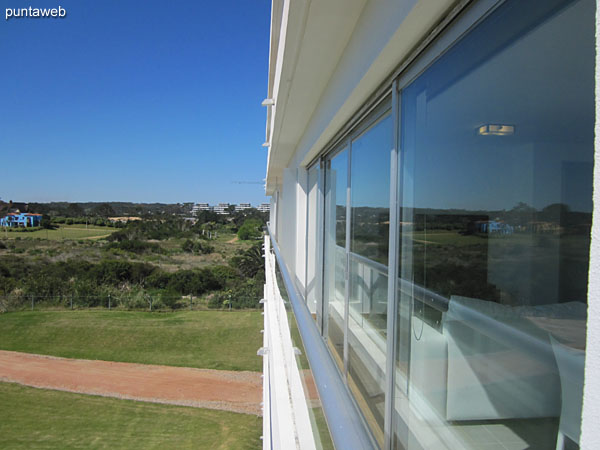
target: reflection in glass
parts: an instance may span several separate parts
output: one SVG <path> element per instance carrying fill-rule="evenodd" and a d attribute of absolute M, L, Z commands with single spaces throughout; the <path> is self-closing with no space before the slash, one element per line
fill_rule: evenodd
<path fill-rule="evenodd" d="M 385 391 L 387 304 L 389 221 L 389 189 L 390 155 L 392 140 L 391 118 L 388 114 L 351 143 L 351 221 L 350 225 L 351 233 L 349 263 L 348 377 L 350 386 L 359 400 L 359 404 L 378 441 L 383 442 Z"/>
<path fill-rule="evenodd" d="M 594 106 L 594 1 L 507 2 L 402 91 L 401 238 L 399 297 L 401 320 L 410 320 L 410 367 L 399 368 L 398 377 L 409 375 L 409 403 L 422 419 L 410 423 L 420 445 L 477 448 L 485 444 L 516 448 L 578 447 L 581 412 L 591 214 Z M 396 445 L 412 448 L 409 437 L 398 432 Z M 511 132 L 480 133 L 481 128 Z M 398 404 L 405 393 L 396 391 Z"/>
<path fill-rule="evenodd" d="M 326 177 L 325 224 L 324 297 L 327 302 L 327 325 L 328 341 L 334 353 L 338 357 L 337 362 L 342 368 L 344 355 L 343 349 L 344 343 L 345 292 L 346 254 L 345 250 L 346 242 L 346 214 L 348 179 L 348 151 L 344 150 L 327 162 Z"/>

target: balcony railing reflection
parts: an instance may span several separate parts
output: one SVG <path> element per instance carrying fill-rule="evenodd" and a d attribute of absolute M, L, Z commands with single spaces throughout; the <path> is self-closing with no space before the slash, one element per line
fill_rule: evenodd
<path fill-rule="evenodd" d="M 403 323 L 411 328 L 410 357 L 404 366 L 398 362 L 396 385 L 409 381 L 412 393 L 409 403 L 431 423 L 437 423 L 443 441 L 466 444 L 461 434 L 466 422 L 474 430 L 479 424 L 496 427 L 525 442 L 532 443 L 542 434 L 557 436 L 559 420 L 562 435 L 569 436 L 574 442 L 578 439 L 581 405 L 580 388 L 568 390 L 568 386 L 581 386 L 583 376 L 586 305 L 579 302 L 530 306 L 509 306 L 490 301 L 453 295 L 447 298 L 407 280 L 398 279 L 398 301 L 410 307 L 399 309 L 410 319 Z M 384 391 L 387 298 L 386 291 L 388 272 L 387 266 L 353 253 L 347 254 L 339 245 L 336 250 L 336 271 L 342 271 L 347 257 L 350 280 L 348 342 L 368 372 L 361 376 L 374 384 L 366 389 L 370 392 Z M 559 343 L 570 339 L 569 345 Z"/>

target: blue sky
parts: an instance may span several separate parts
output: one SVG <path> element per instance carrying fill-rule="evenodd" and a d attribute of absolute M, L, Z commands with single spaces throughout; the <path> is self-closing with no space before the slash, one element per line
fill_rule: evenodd
<path fill-rule="evenodd" d="M 254 204 L 267 201 L 261 184 L 235 184 L 240 181 L 262 181 L 265 175 L 266 151 L 263 147 L 266 111 L 260 104 L 267 92 L 270 0 L 205 1 L 61 0 L 27 3 L 22 0 L 0 0 L 0 54 L 2 58 L 0 74 L 0 199 L 19 201 L 39 201 L 232 202 L 250 202 Z M 65 19 L 5 19 L 5 8 L 63 6 L 68 11 Z"/>

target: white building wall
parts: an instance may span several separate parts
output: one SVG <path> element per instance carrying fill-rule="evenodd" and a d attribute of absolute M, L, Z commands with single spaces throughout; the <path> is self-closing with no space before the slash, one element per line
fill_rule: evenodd
<path fill-rule="evenodd" d="M 296 284 L 300 291 L 305 295 L 306 267 L 306 247 L 307 225 L 306 215 L 307 209 L 308 173 L 304 168 L 297 168 L 296 212 L 296 248 L 295 269 Z"/>
<path fill-rule="evenodd" d="M 600 81 L 600 71 L 599 67 L 600 61 L 600 40 L 598 33 L 600 26 L 600 14 L 597 7 L 596 16 L 596 106 L 595 147 L 594 187 L 593 195 L 594 209 L 590 254 L 590 260 L 588 294 L 588 315 L 583 407 L 581 437 L 580 443 L 582 449 L 600 449 L 600 386 L 600 150 L 600 123 L 598 119 L 600 114 L 600 97 L 598 93 L 598 85 Z"/>
<path fill-rule="evenodd" d="M 278 208 L 280 212 L 278 218 L 279 222 L 278 227 L 279 237 L 281 242 L 280 246 L 284 260 L 287 262 L 290 273 L 295 274 L 296 266 L 296 253 L 297 205 L 297 172 L 295 168 L 292 169 L 288 168 L 283 171 L 283 182 L 282 191 L 278 203 Z"/>
<path fill-rule="evenodd" d="M 305 247 L 303 239 L 307 232 L 305 219 L 306 203 L 306 181 L 303 173 L 298 184 L 298 168 L 316 155 L 331 138 L 358 109 L 372 91 L 374 78 L 384 79 L 413 45 L 423 38 L 429 25 L 433 25 L 455 2 L 448 0 L 433 2 L 402 1 L 402 7 L 398 7 L 398 0 L 370 1 L 365 9 L 329 83 L 319 102 L 288 166 L 284 171 L 283 186 L 271 199 L 271 218 L 283 256 L 298 279 L 305 280 L 301 275 L 305 269 Z M 594 176 L 594 216 L 590 254 L 587 337 L 581 444 L 582 449 L 600 449 L 600 341 L 600 152 L 596 150 Z M 595 147 L 600 149 L 600 96 L 596 93 L 596 136 Z M 600 82 L 600 40 L 597 30 L 596 83 Z M 388 66 L 377 63 L 382 54 L 390 53 L 391 49 L 398 49 L 397 58 L 387 58 Z M 596 31 L 600 26 L 600 13 L 596 11 Z M 413 20 L 420 16 L 426 17 L 425 22 Z M 296 254 L 297 249 L 303 253 Z"/>
<path fill-rule="evenodd" d="M 278 194 L 277 190 L 270 198 L 270 204 L 269 217 L 270 225 L 271 229 L 275 234 L 276 239 L 278 239 L 277 230 L 277 204 L 276 199 Z"/>
<path fill-rule="evenodd" d="M 430 2 L 411 0 L 379 0 L 368 2 L 364 9 L 333 75 L 322 95 L 303 136 L 298 145 L 290 166 L 297 166 L 308 163 L 346 122 L 352 117 L 364 102 L 368 100 L 377 86 L 386 79 L 403 59 L 427 34 L 430 29 L 457 3 L 453 0 L 441 0 Z"/>

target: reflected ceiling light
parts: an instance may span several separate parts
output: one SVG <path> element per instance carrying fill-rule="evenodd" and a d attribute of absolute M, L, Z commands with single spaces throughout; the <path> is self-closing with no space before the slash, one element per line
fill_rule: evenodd
<path fill-rule="evenodd" d="M 274 100 L 271 98 L 267 98 L 263 100 L 262 105 L 263 106 L 273 106 L 274 104 Z"/>
<path fill-rule="evenodd" d="M 488 135 L 505 136 L 514 134 L 515 128 L 513 125 L 499 124 L 488 124 L 478 127 L 478 134 L 484 136 Z"/>

